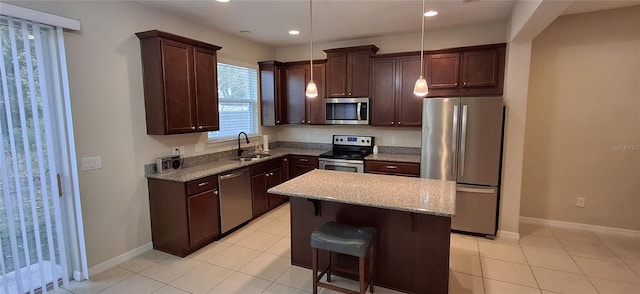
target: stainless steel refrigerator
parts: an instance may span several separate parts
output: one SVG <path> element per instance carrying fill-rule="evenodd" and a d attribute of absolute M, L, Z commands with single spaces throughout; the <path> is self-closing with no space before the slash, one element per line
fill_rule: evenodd
<path fill-rule="evenodd" d="M 421 178 L 443 179 L 457 182 L 456 214 L 452 219 L 452 230 L 479 234 L 491 238 L 495 236 L 497 231 L 497 216 L 499 201 L 504 110 L 503 97 L 470 97 L 466 98 L 431 98 L 423 100 L 421 167 Z"/>

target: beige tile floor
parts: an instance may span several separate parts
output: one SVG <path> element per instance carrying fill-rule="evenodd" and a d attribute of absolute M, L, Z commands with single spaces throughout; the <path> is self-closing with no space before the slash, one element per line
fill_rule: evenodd
<path fill-rule="evenodd" d="M 450 269 L 450 293 L 503 293 L 507 294 L 548 293 L 610 293 L 625 294 L 640 293 L 640 238 L 627 238 L 583 231 L 521 224 L 521 240 L 490 240 L 455 234 L 451 238 Z M 288 205 L 283 205 L 228 236 L 184 258 L 178 258 L 155 250 L 149 251 L 91 278 L 88 282 L 72 282 L 68 289 L 61 289 L 60 293 L 234 293 L 311 293 L 311 271 L 290 265 L 290 233 Z M 336 277 L 335 282 L 355 289 L 357 283 Z M 377 286 L 375 293 L 399 293 Z M 319 293 L 334 293 L 323 288 Z"/>

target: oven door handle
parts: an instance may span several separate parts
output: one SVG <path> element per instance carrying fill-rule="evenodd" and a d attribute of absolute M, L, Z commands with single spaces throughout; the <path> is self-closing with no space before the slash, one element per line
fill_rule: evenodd
<path fill-rule="evenodd" d="M 352 160 L 334 159 L 322 159 L 318 160 L 327 164 L 333 164 L 337 165 L 340 164 L 344 166 L 345 165 L 351 165 L 360 164 L 364 164 L 364 161 L 360 160 Z"/>

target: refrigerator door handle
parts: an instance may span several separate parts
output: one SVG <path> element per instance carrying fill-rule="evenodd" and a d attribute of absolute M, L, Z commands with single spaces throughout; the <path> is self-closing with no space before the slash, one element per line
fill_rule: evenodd
<path fill-rule="evenodd" d="M 474 193 L 481 194 L 494 194 L 495 192 L 495 188 L 479 188 L 465 187 L 458 186 L 455 191 L 460 192 Z"/>
<path fill-rule="evenodd" d="M 464 175 L 465 168 L 466 154 L 466 145 L 467 123 L 467 105 L 465 104 L 462 108 L 462 123 L 461 134 L 460 151 L 460 155 L 459 159 L 460 163 L 460 176 Z"/>
<path fill-rule="evenodd" d="M 454 105 L 453 107 L 452 130 L 452 135 L 451 150 L 452 154 L 451 173 L 454 177 L 455 179 L 456 174 L 455 174 L 457 162 L 456 160 L 457 154 L 458 126 L 458 117 L 459 113 L 458 109 L 458 105 Z"/>

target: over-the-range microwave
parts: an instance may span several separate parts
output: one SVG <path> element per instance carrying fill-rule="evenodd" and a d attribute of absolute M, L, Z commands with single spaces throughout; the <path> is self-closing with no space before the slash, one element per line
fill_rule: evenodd
<path fill-rule="evenodd" d="M 324 100 L 325 102 L 325 124 L 369 124 L 369 98 L 329 98 Z"/>

